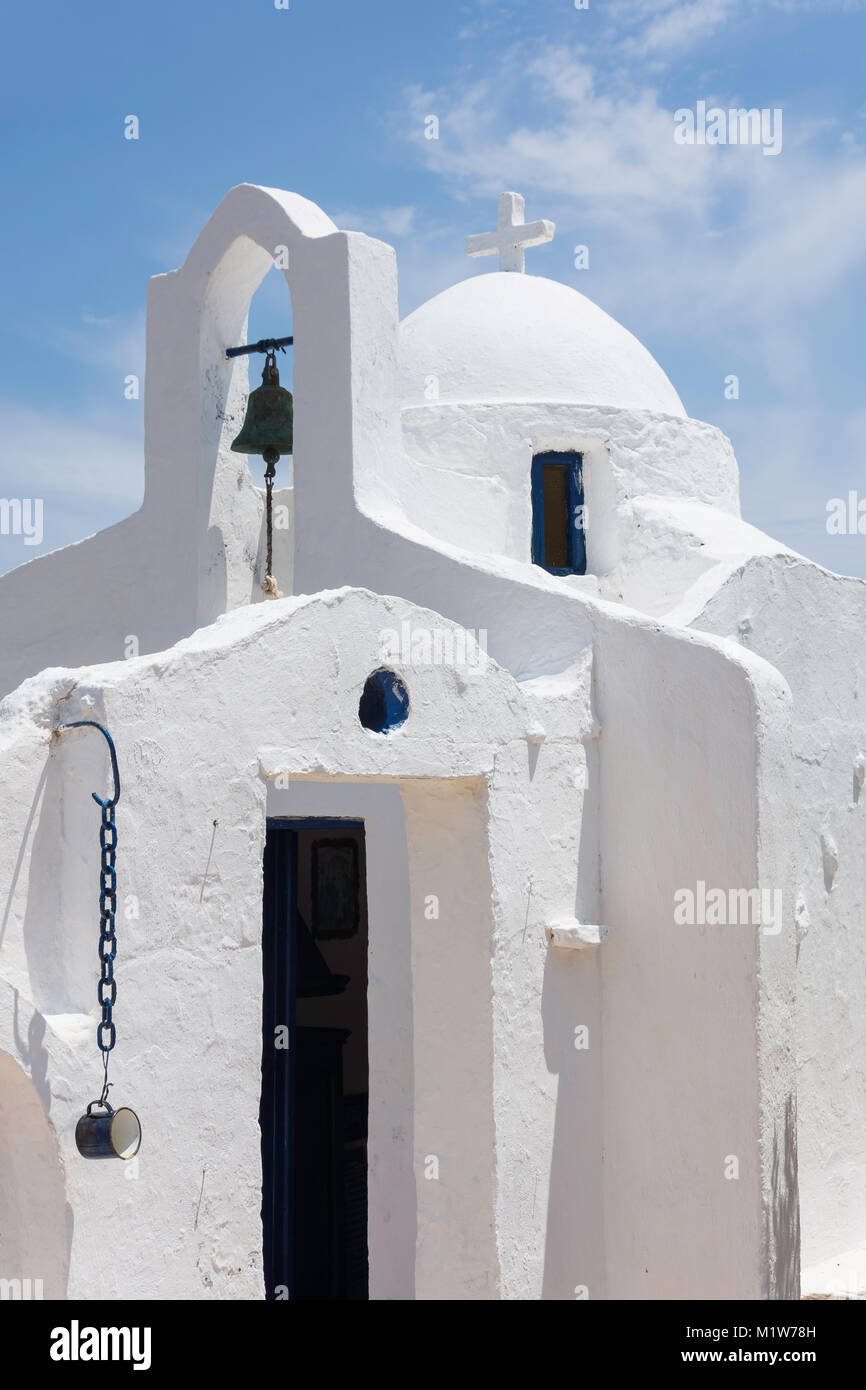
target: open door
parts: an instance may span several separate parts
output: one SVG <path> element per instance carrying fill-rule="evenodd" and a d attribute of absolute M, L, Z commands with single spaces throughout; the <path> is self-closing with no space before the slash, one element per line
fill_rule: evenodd
<path fill-rule="evenodd" d="M 368 1084 L 367 1015 L 367 914 L 363 823 L 356 820 L 269 820 L 264 860 L 263 939 L 263 1041 L 260 1122 L 262 1132 L 264 1271 L 268 1300 L 355 1300 L 368 1298 L 366 1149 Z"/>

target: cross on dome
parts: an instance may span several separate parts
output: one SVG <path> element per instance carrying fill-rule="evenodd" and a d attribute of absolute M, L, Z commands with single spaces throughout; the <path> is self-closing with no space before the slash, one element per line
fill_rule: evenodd
<path fill-rule="evenodd" d="M 498 209 L 498 225 L 495 232 L 467 236 L 466 254 L 475 257 L 498 253 L 500 257 L 500 270 L 525 273 L 524 247 L 543 244 L 552 240 L 555 233 L 555 224 L 548 220 L 541 220 L 528 224 L 523 221 L 525 201 L 522 195 L 514 192 L 504 192 L 499 196 Z"/>

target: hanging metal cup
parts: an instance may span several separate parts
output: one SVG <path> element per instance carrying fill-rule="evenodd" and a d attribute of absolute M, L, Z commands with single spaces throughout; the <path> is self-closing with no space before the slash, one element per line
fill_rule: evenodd
<path fill-rule="evenodd" d="M 137 1115 L 129 1108 L 121 1108 L 115 1111 L 106 1101 L 94 1101 L 88 1105 L 86 1114 L 79 1119 L 75 1134 L 76 1144 L 81 1155 L 89 1159 L 101 1159 L 117 1157 L 128 1161 L 137 1154 L 141 1143 L 141 1127 Z M 95 1107 L 105 1113 L 91 1114 Z"/>

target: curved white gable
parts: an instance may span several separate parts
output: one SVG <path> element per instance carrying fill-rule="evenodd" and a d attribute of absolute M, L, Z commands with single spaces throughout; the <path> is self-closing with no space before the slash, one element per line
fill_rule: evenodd
<path fill-rule="evenodd" d="M 633 335 L 581 293 L 552 279 L 506 272 L 493 272 L 461 281 L 421 306 L 402 322 L 399 335 L 402 405 L 427 404 L 431 399 L 431 377 L 437 378 L 439 402 L 547 401 L 645 410 L 683 417 L 687 414 L 670 381 L 653 357 Z"/>

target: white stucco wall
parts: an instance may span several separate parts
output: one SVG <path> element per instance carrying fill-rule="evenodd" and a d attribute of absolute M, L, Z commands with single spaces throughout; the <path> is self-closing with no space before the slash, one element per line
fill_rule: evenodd
<path fill-rule="evenodd" d="M 683 1079 L 715 1089 L 715 1122 L 740 1137 L 749 1174 L 733 1196 L 692 1153 L 696 1131 L 680 1107 L 677 1074 L 649 1067 L 640 1081 L 665 1133 L 679 1196 L 695 1208 L 688 1233 L 676 1247 L 654 1213 L 671 1183 L 666 1171 L 622 1147 L 617 1127 L 635 1106 L 635 1073 L 608 1060 L 645 1044 L 622 1019 L 650 1008 L 657 1025 L 668 1016 L 676 966 L 661 948 L 672 911 L 670 845 L 680 843 L 669 815 L 670 785 L 651 748 L 672 748 L 678 721 L 664 683 L 647 685 L 642 643 L 675 668 L 684 708 L 720 677 L 731 682 L 733 713 L 723 730 L 709 724 L 682 752 L 675 801 L 695 843 L 706 841 L 731 797 L 742 797 L 783 827 L 761 765 L 762 739 L 786 727 L 773 695 L 777 678 L 756 659 L 694 634 L 658 633 L 635 617 L 598 633 L 601 726 L 594 705 L 589 650 L 567 671 L 519 685 L 492 662 L 481 675 L 450 665 L 405 667 L 413 708 L 403 731 L 388 737 L 369 735 L 356 719 L 360 688 L 378 659 L 383 628 L 453 626 L 405 601 L 351 591 L 240 609 L 163 654 L 76 672 L 46 671 L 0 707 L 0 876 L 12 884 L 0 961 L 4 988 L 18 992 L 18 1021 L 0 1014 L 0 1046 L 30 1071 L 22 1037 L 41 1035 L 38 1070 L 65 1167 L 67 1199 L 74 1215 L 69 1294 L 104 1297 L 255 1297 L 261 1295 L 259 1131 L 261 862 L 266 814 L 362 814 L 368 826 L 370 949 L 370 1247 L 374 1298 L 567 1298 L 588 1282 L 593 1297 L 628 1295 L 639 1276 L 610 1216 L 641 1197 L 632 1225 L 653 1257 L 651 1296 L 701 1283 L 708 1297 L 732 1283 L 759 1295 L 773 1177 L 764 1144 L 775 1114 L 761 1077 L 767 1066 L 785 1091 L 785 1067 L 762 995 L 763 954 L 725 936 L 691 994 L 704 1028 L 736 1032 L 729 1062 L 703 1047 L 678 1062 Z M 105 719 L 120 747 L 118 1029 L 113 1098 L 138 1109 L 145 1135 L 136 1176 L 120 1164 L 86 1164 L 73 1149 L 74 1122 L 98 1084 L 93 992 L 98 813 L 88 814 L 89 792 L 103 785 L 105 750 L 93 730 L 50 735 L 56 721 L 78 717 Z M 544 924 L 576 911 L 586 918 L 609 911 L 612 936 L 639 920 L 648 936 L 640 970 L 616 970 L 613 995 L 599 950 L 574 959 L 547 946 Z M 738 1263 L 722 1275 L 704 1265 L 704 1249 L 723 1216 L 739 1232 Z M 608 806 L 625 757 L 635 795 L 625 855 Z M 717 805 L 698 770 L 723 765 L 731 738 L 742 751 Z M 713 863 L 721 874 L 761 871 L 748 861 L 749 830 Z M 624 871 L 652 825 L 660 852 L 654 873 Z M 122 1222 L 127 1238 L 108 1263 L 100 1257 L 104 1217 Z M 597 1029 L 585 1054 L 573 1050 L 575 1025 Z M 419 909 L 431 891 L 441 898 L 440 920 L 430 922 Z M 647 762 L 644 770 L 622 742 L 628 722 Z M 424 1178 L 425 1156 L 439 1156 L 440 1183 Z"/>
<path fill-rule="evenodd" d="M 354 474 L 362 474 L 370 495 L 380 486 L 382 450 L 397 448 L 396 385 L 396 278 L 393 249 L 359 233 L 340 232 L 322 210 L 299 195 L 245 184 L 232 189 L 211 218 L 180 269 L 151 279 L 148 290 L 145 414 L 145 495 L 141 510 L 120 525 L 0 576 L 0 615 L 7 638 L 2 661 L 1 693 L 48 665 L 121 659 L 131 635 L 142 652 L 162 649 L 228 609 L 260 599 L 256 559 L 262 552 L 262 498 L 244 457 L 230 452 L 231 440 L 240 428 L 248 382 L 247 359 L 225 359 L 225 348 L 244 341 L 250 299 L 282 246 L 287 249 L 294 330 L 298 341 L 294 359 L 295 429 L 293 524 L 310 528 L 335 505 L 348 512 L 354 508 Z M 292 588 L 292 574 L 279 545 L 277 577 L 286 593 Z"/>
<path fill-rule="evenodd" d="M 634 585 L 627 596 L 620 591 L 635 566 L 627 562 L 640 501 L 646 494 L 658 497 L 661 505 L 684 496 L 739 517 L 738 472 L 730 444 L 722 432 L 701 422 L 643 411 L 569 405 L 544 398 L 517 404 L 440 403 L 405 407 L 401 413 L 404 451 L 393 488 L 407 519 L 438 541 L 528 564 L 531 559 L 531 459 L 546 450 L 575 450 L 583 454 L 587 525 L 587 571 L 611 578 L 604 595 L 634 603 L 644 592 Z"/>
<path fill-rule="evenodd" d="M 786 908 L 786 922 L 797 938 L 796 1024 L 804 1289 L 824 1292 L 835 1279 L 838 1292 L 866 1295 L 866 1011 L 866 940 L 862 929 L 866 904 L 866 794 L 858 782 L 858 760 L 866 756 L 866 667 L 862 639 L 866 586 L 861 580 L 841 578 L 799 557 L 755 557 L 737 570 L 694 619 L 694 626 L 734 637 L 769 659 L 787 678 L 793 694 L 793 764 L 796 841 L 796 884 Z"/>
<path fill-rule="evenodd" d="M 676 892 L 701 880 L 724 889 L 780 889 L 787 903 L 791 889 L 790 693 L 773 668 L 722 662 L 714 649 L 679 652 L 645 632 L 610 632 L 599 652 L 601 915 L 618 926 L 601 950 L 605 1167 L 605 1231 L 609 1289 L 624 1298 L 792 1298 L 799 1289 L 793 1012 L 794 937 L 785 923 L 776 934 L 751 925 L 678 925 L 669 908 Z M 652 1200 L 646 1200 L 646 1171 L 657 1174 Z M 725 1172 L 731 1156 L 739 1161 L 736 1179 Z M 745 992 L 754 990 L 752 1010 L 745 1006 Z"/>
<path fill-rule="evenodd" d="M 528 562 L 528 470 L 534 448 L 584 447 L 588 454 L 591 570 L 601 576 L 618 564 L 629 535 L 631 498 L 646 492 L 689 496 L 737 512 L 736 471 L 727 441 L 710 427 L 683 419 L 681 403 L 660 368 L 630 334 L 573 290 L 534 277 L 492 275 L 463 282 L 456 303 L 433 301 L 444 342 L 461 337 L 449 315 L 466 311 L 465 296 L 487 296 L 486 280 L 503 281 L 490 310 L 520 296 L 524 315 L 551 293 L 556 300 L 557 362 L 567 338 L 567 379 L 552 392 L 549 368 L 513 328 L 504 340 L 486 315 L 487 352 L 514 344 L 525 404 L 514 409 L 503 377 L 491 411 L 468 379 L 458 405 L 418 406 L 401 412 L 400 366 L 414 380 L 407 342 L 430 346 L 414 315 L 398 328 L 396 262 L 391 248 L 358 233 L 339 231 L 322 211 L 297 194 L 240 184 L 222 201 L 179 270 L 151 279 L 148 292 L 144 503 L 137 515 L 82 543 L 38 559 L 0 578 L 0 611 L 7 636 L 0 681 L 4 693 L 46 665 L 120 659 L 133 637 L 142 653 L 162 649 L 229 608 L 257 601 L 263 544 L 262 492 L 244 457 L 230 453 L 230 442 L 240 426 L 249 379 L 248 359 L 225 360 L 224 348 L 245 339 L 249 300 L 278 252 L 287 256 L 295 335 L 295 423 L 294 488 L 279 499 L 290 511 L 291 531 L 276 533 L 275 568 L 282 592 L 310 592 L 344 582 L 364 584 L 364 559 L 378 550 L 382 527 L 419 534 L 426 544 Z M 587 395 L 585 358 L 595 360 L 601 375 Z M 606 351 L 592 345 L 594 332 L 602 332 Z"/>
<path fill-rule="evenodd" d="M 646 348 L 627 330 L 588 298 L 561 282 L 529 274 L 495 271 L 459 281 L 415 310 L 400 325 L 400 391 L 403 405 L 415 405 L 430 399 L 433 392 L 441 402 L 513 402 L 525 400 L 544 400 L 659 412 L 684 417 L 686 412 L 671 382 Z"/>
<path fill-rule="evenodd" d="M 76 1216 L 69 1286 L 71 1296 L 254 1297 L 261 1293 L 260 1171 L 258 1118 L 261 1042 L 261 865 L 266 813 L 285 814 L 281 793 L 268 802 L 268 782 L 288 772 L 296 802 L 325 782 L 357 782 L 351 812 L 370 810 L 371 1244 L 374 1297 L 414 1296 L 416 1225 L 407 1223 L 399 1172 L 422 1183 L 410 1145 L 412 1129 L 434 1116 L 453 1216 L 436 1220 L 467 1247 L 464 1261 L 443 1272 L 433 1251 L 418 1263 L 418 1280 L 447 1281 L 451 1296 L 495 1296 L 496 1274 L 488 1132 L 486 1244 L 468 1241 L 472 1218 L 484 1224 L 476 1174 L 462 1166 L 467 1146 L 482 1144 L 477 1087 L 485 1088 L 492 1129 L 489 1007 L 466 1018 L 486 1065 L 470 1066 L 473 1054 L 456 1048 L 418 963 L 410 975 L 411 894 L 430 891 L 426 879 L 414 883 L 411 854 L 398 914 L 388 884 L 401 860 L 399 838 L 378 839 L 380 807 L 367 783 L 438 776 L 459 820 L 461 806 L 476 807 L 476 850 L 460 837 L 468 884 L 454 860 L 455 819 L 413 797 L 411 815 L 398 817 L 424 846 L 418 873 L 426 872 L 433 854 L 443 903 L 434 975 L 461 963 L 460 935 L 471 949 L 463 988 L 489 991 L 490 901 L 478 791 L 492 771 L 496 747 L 522 735 L 519 690 L 496 667 L 456 695 L 458 673 L 436 666 L 412 676 L 412 725 L 407 739 L 375 737 L 359 726 L 356 709 L 365 677 L 378 664 L 379 630 L 413 613 L 406 605 L 348 595 L 248 608 L 161 658 L 142 658 L 68 677 L 50 672 L 24 687 L 2 726 L 25 835 L 3 838 L 20 862 L 2 953 L 3 979 L 22 996 L 20 1029 L 32 1013 L 40 1022 L 49 1108 L 65 1161 L 68 1198 Z M 93 1017 L 98 813 L 88 816 L 89 791 L 101 785 L 104 754 L 91 731 L 68 732 L 51 742 L 52 721 L 95 713 L 108 721 L 122 751 L 124 791 L 119 807 L 118 1031 L 112 1098 L 135 1105 L 146 1131 L 136 1180 L 119 1164 L 86 1164 L 73 1150 L 74 1121 L 98 1083 Z M 111 1264 L 99 1257 L 104 1226 L 97 1206 L 123 1223 L 127 1237 Z M 4 1016 L 1 1046 L 25 1066 L 10 1019 Z M 402 1259 L 391 1259 L 400 1225 L 412 1240 Z M 394 1027 L 402 1014 L 411 1027 L 407 1054 Z M 442 1096 L 449 1096 L 450 1130 L 441 1133 Z M 141 916 L 125 919 L 129 893 L 137 897 Z M 75 939 L 55 934 L 58 922 L 70 922 Z M 301 666 L 310 673 L 303 688 L 290 678 Z M 452 713 L 444 731 L 437 714 L 444 704 Z M 425 1099 L 431 1073 L 439 1076 L 435 1095 Z M 181 709 L 208 714 L 187 724 Z M 197 1228 L 194 1221 L 204 1171 L 205 1185 Z M 462 1136 L 460 1153 L 447 1152 L 454 1135 Z"/>
<path fill-rule="evenodd" d="M 10 890 L 0 942 L 2 1048 L 31 1074 L 60 1138 L 75 1223 L 70 1289 L 98 1262 L 87 1215 L 105 1191 L 149 1252 L 141 1268 L 105 1271 L 103 1293 L 147 1289 L 162 1296 L 258 1295 L 257 1103 L 252 1100 L 227 1139 L 213 1115 L 237 1112 L 238 1077 L 257 1097 L 261 859 L 265 816 L 331 808 L 367 819 L 371 849 L 371 1054 L 382 1089 L 371 1101 L 373 1296 L 569 1298 L 584 1285 L 592 1297 L 793 1296 L 797 1270 L 794 1037 L 804 1091 L 798 1124 L 807 1173 L 806 1260 L 822 1262 L 858 1244 L 864 1180 L 862 1047 L 859 795 L 842 800 L 861 741 L 855 640 L 862 623 L 862 587 L 808 566 L 740 520 L 736 460 L 721 432 L 685 417 L 674 389 L 639 343 L 576 293 L 519 275 L 477 277 L 398 324 L 396 263 L 392 248 L 335 225 L 298 195 L 241 185 L 222 202 L 181 269 L 149 285 L 145 504 L 125 523 L 0 578 L 1 694 L 46 666 L 117 663 L 94 672 L 49 673 L 13 697 L 0 732 L 0 861 Z M 147 914 L 129 923 L 118 1008 L 133 1021 L 123 1077 L 148 1113 L 140 1179 L 81 1170 L 70 1136 L 92 1072 L 93 826 L 83 812 L 102 756 L 79 734 L 49 753 L 48 730 L 62 708 L 80 712 L 89 689 L 122 745 L 131 786 L 118 811 L 130 882 L 138 881 Z M 294 487 L 279 491 L 291 528 L 275 535 L 275 568 L 282 591 L 314 595 L 349 584 L 368 593 L 262 606 L 257 583 L 263 549 L 261 482 L 228 447 L 242 420 L 248 364 L 224 360 L 224 347 L 244 340 L 249 299 L 281 246 L 288 247 L 296 351 Z M 422 715 L 398 739 L 371 744 L 355 725 L 358 684 L 374 665 L 375 632 L 399 618 L 485 631 L 496 669 L 478 686 L 446 667 L 406 672 Z M 589 576 L 562 580 L 530 565 L 531 455 L 545 449 L 585 453 Z M 788 916 L 780 936 L 674 927 L 671 895 L 701 878 L 732 888 L 800 889 L 814 925 L 800 943 L 796 1026 L 792 991 L 797 932 Z M 183 1081 L 179 1041 L 207 1035 L 189 1134 L 159 1099 Z M 544 925 L 571 915 L 612 929 L 601 949 L 570 953 L 548 948 Z M 429 877 L 441 875 L 454 909 L 435 934 L 418 912 Z M 440 1187 L 418 1177 L 417 1158 L 438 1145 L 445 1159 Z M 188 1195 L 205 1169 L 204 1216 L 192 1230 Z M 203 881 L 213 818 L 220 819 L 218 868 Z M 840 853 L 833 889 L 820 890 L 830 840 Z M 178 1174 L 147 1169 L 147 1154 L 172 1150 Z M 173 1239 L 156 1248 L 146 1222 L 156 1209 Z M 459 331 L 474 303 L 489 305 L 474 335 Z M 744 1160 L 736 1183 L 718 1176 L 728 1154 Z M 150 659 L 120 664 L 131 635 Z M 530 317 L 541 347 L 529 354 L 520 316 Z M 228 609 L 237 615 L 165 651 Z M 573 1028 L 585 1024 L 594 1043 L 578 1053 Z M 549 299 L 555 332 L 530 309 Z"/>

